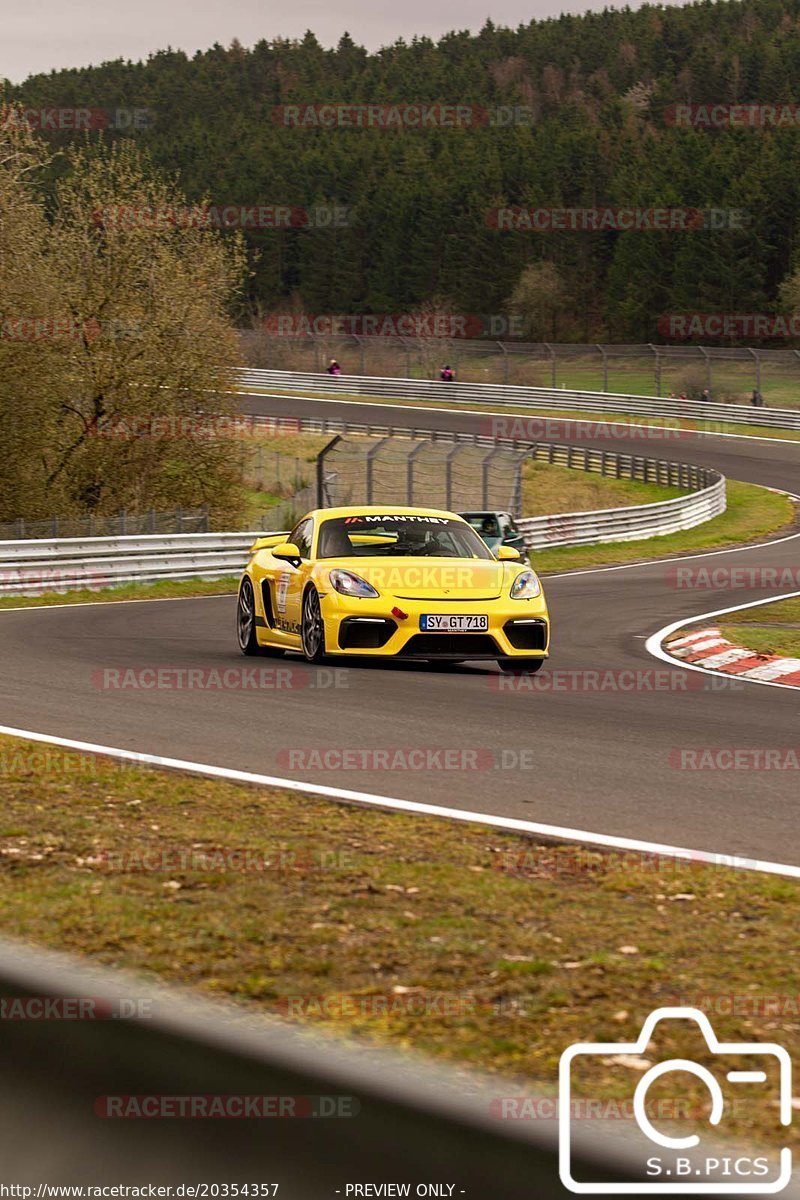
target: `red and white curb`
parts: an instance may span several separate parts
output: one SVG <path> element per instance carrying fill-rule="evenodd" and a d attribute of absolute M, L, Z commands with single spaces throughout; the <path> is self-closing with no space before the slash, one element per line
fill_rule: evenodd
<path fill-rule="evenodd" d="M 686 663 L 746 679 L 762 682 L 771 682 L 793 687 L 800 687 L 800 658 L 786 657 L 770 654 L 761 654 L 742 646 L 733 643 L 721 635 L 719 628 L 713 627 L 699 630 L 665 643 L 664 648 L 668 654 Z"/>

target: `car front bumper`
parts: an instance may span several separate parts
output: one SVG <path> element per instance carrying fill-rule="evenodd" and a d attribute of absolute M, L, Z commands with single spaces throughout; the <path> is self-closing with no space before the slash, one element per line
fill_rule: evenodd
<path fill-rule="evenodd" d="M 330 590 L 321 597 L 326 634 L 326 653 L 333 655 L 453 660 L 512 658 L 546 658 L 549 650 L 550 621 L 544 596 L 517 601 L 506 598 L 483 601 L 443 601 L 381 596 L 374 599 L 355 600 Z M 486 616 L 488 628 L 485 632 L 421 632 L 421 618 L 424 614 Z"/>

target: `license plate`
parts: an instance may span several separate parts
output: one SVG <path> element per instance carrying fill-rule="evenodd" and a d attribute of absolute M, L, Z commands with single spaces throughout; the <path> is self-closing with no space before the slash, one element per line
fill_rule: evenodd
<path fill-rule="evenodd" d="M 463 615 L 429 614 L 420 616 L 420 630 L 424 632 L 486 632 L 488 628 L 488 616 L 475 614 Z"/>

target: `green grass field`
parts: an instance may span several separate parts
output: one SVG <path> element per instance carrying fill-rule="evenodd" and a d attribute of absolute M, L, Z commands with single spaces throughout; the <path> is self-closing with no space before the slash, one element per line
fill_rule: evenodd
<path fill-rule="evenodd" d="M 763 605 L 733 613 L 724 618 L 720 626 L 723 636 L 754 651 L 800 658 L 800 597 L 789 600 Z"/>
<path fill-rule="evenodd" d="M 778 1013 L 782 1043 L 799 1054 L 797 925 L 800 914 L 799 882 L 731 868 L 554 845 L 467 824 L 360 808 L 273 789 L 248 787 L 138 767 L 3 737 L 0 744 L 0 924 L 6 934 L 243 1004 L 249 1009 L 513 1077 L 513 1088 L 498 1082 L 498 1095 L 554 1095 L 559 1053 L 575 1040 L 634 1040 L 645 1016 L 658 1004 L 689 1003 L 708 1010 L 719 1038 L 770 1041 Z M 635 1065 L 606 1063 L 595 1077 L 577 1074 L 577 1095 L 629 1101 L 640 1074 Z M 776 1142 L 787 1135 L 770 1106 L 737 1107 L 726 1121 L 726 1136 Z M 668 1032 L 661 1055 L 696 1057 L 687 1028 Z M 690 1109 L 705 1104 L 703 1086 L 682 1073 L 673 1084 Z"/>

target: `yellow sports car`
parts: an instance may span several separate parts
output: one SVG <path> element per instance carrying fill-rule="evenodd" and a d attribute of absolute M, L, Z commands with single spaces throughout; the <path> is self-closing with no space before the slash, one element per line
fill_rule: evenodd
<path fill-rule="evenodd" d="M 495 659 L 505 672 L 537 672 L 548 654 L 549 617 L 540 581 L 514 548 L 499 546 L 495 555 L 465 520 L 455 514 L 432 509 L 365 506 L 315 510 L 300 520 L 291 533 L 259 538 L 254 544 L 239 587 L 237 619 L 238 645 L 245 656 L 301 651 L 309 662 L 318 662 L 328 655 L 447 661 Z"/>

